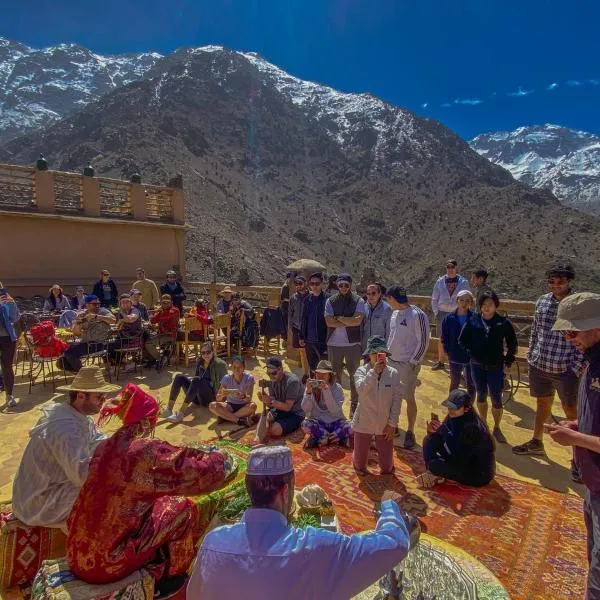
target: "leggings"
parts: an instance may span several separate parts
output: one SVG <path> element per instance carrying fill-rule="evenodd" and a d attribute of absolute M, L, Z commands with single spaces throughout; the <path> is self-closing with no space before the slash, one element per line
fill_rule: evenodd
<path fill-rule="evenodd" d="M 476 392 L 471 369 L 469 363 L 461 363 L 450 361 L 449 360 L 450 376 L 450 385 L 449 392 L 460 387 L 461 376 L 464 370 L 465 381 L 467 390 L 473 400 Z"/>
<path fill-rule="evenodd" d="M 10 337 L 6 336 L 2 336 L 0 339 L 0 366 L 2 373 L 2 381 L 7 395 L 12 395 L 14 386 L 14 378 L 13 363 L 16 351 L 16 342 L 11 341 Z"/>
<path fill-rule="evenodd" d="M 349 422 L 344 419 L 339 419 L 335 421 L 328 423 L 315 419 L 305 419 L 302 424 L 302 429 L 309 437 L 318 441 L 328 434 L 334 434 L 338 441 L 344 441 L 351 435 L 351 426 Z"/>
<path fill-rule="evenodd" d="M 185 390 L 185 397 L 184 402 L 188 403 L 192 402 L 198 405 L 204 406 L 208 406 L 210 402 L 215 401 L 215 393 L 210 382 L 206 379 L 199 377 L 194 377 L 190 378 L 182 374 L 175 375 L 175 377 L 172 384 L 169 397 L 168 408 L 172 410 L 181 389 Z"/>
<path fill-rule="evenodd" d="M 498 409 L 503 408 L 502 399 L 502 395 L 504 387 L 504 372 L 502 367 L 493 369 L 487 368 L 479 364 L 471 362 L 471 371 L 477 392 L 477 403 L 487 403 L 488 390 L 492 401 L 493 408 Z"/>

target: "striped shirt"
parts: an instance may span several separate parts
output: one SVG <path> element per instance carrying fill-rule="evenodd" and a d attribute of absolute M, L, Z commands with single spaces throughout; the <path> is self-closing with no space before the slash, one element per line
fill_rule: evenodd
<path fill-rule="evenodd" d="M 560 374 L 572 369 L 578 377 L 582 372 L 584 360 L 583 354 L 567 341 L 559 331 L 551 331 L 557 316 L 558 306 L 560 302 L 551 292 L 539 298 L 536 305 L 530 338 L 527 359 L 529 364 L 546 373 Z"/>
<path fill-rule="evenodd" d="M 403 310 L 395 310 L 391 316 L 387 346 L 391 353 L 391 359 L 396 362 L 409 362 L 413 364 L 420 364 L 424 358 L 430 339 L 429 321 L 426 314 L 416 306 L 411 305 Z"/>

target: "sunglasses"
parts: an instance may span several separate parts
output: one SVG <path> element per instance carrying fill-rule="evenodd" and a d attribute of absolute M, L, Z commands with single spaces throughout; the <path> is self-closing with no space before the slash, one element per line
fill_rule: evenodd
<path fill-rule="evenodd" d="M 578 336 L 579 331 L 571 330 L 565 330 L 561 331 L 561 333 L 565 339 L 573 339 Z"/>
<path fill-rule="evenodd" d="M 278 370 L 271 370 L 267 369 L 266 371 L 268 376 L 274 377 L 275 376 L 278 374 Z"/>
<path fill-rule="evenodd" d="M 212 354 L 212 350 L 204 350 L 206 351 L 201 351 L 201 355 L 205 356 L 206 355 L 210 355 Z"/>
<path fill-rule="evenodd" d="M 350 288 L 350 284 L 346 283 L 339 283 L 337 284 L 338 288 Z"/>
<path fill-rule="evenodd" d="M 105 276 L 110 276 L 110 273 L 102 273 L 103 278 Z"/>

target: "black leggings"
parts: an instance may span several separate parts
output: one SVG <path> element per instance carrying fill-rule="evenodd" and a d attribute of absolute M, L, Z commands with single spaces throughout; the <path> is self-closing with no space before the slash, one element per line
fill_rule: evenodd
<path fill-rule="evenodd" d="M 3 385 L 7 395 L 12 395 L 14 386 L 14 378 L 13 363 L 16 351 L 16 342 L 11 341 L 10 337 L 6 336 L 2 336 L 0 339 L 0 367 L 2 371 L 2 377 Z"/>

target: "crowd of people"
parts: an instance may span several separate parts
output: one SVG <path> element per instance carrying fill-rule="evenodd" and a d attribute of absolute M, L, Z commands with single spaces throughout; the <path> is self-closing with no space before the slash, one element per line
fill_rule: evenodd
<path fill-rule="evenodd" d="M 203 407 L 221 421 L 248 427 L 256 423 L 256 444 L 300 430 L 306 434 L 305 449 L 318 449 L 330 444 L 351 448 L 353 466 L 359 478 L 369 474 L 369 451 L 375 447 L 381 476 L 394 474 L 394 439 L 400 435 L 399 420 L 404 399 L 407 425 L 402 444 L 408 450 L 415 448 L 418 376 L 431 339 L 427 313 L 409 302 L 408 291 L 399 285 L 368 284 L 363 297 L 355 292 L 350 274 L 340 274 L 324 288 L 324 274 L 291 275 L 282 290 L 280 311 L 291 333 L 291 344 L 307 357 L 307 373 L 303 379 L 286 369 L 280 355 L 265 358 L 266 379 L 255 381 L 242 356 L 233 355 L 230 371 L 209 340 L 203 340 L 193 376 L 175 375 L 167 404 L 161 409 L 150 395 L 130 383 L 115 402 L 105 404 L 105 394 L 119 389 L 106 381 L 98 367 L 82 367 L 81 360 L 117 321 L 128 335 L 143 335 L 141 306 L 152 311 L 148 319 L 158 325 L 158 338 L 143 347 L 151 364 L 163 336 L 174 339 L 186 294 L 172 274 L 160 291 L 140 270 L 131 294 L 119 294 L 107 270 L 88 296 L 82 288 L 70 302 L 57 284 L 51 288 L 46 310 L 68 311 L 77 306 L 73 327 L 82 339 L 65 350 L 61 366 L 78 374 L 67 390 L 70 403 L 49 405 L 33 431 L 14 483 L 13 513 L 26 524 L 61 528 L 69 532 L 69 556 L 75 575 L 92 584 L 118 579 L 149 563 L 158 586 L 181 582 L 193 558 L 195 508 L 176 496 L 210 491 L 227 477 L 227 454 L 178 449 L 147 437 L 159 416 L 178 424 L 193 405 Z M 508 443 L 501 429 L 505 375 L 517 358 L 517 337 L 511 321 L 499 312 L 500 300 L 488 283 L 485 269 L 476 270 L 469 281 L 458 273 L 457 261 L 450 259 L 433 289 L 431 306 L 440 340 L 434 371 L 443 370 L 448 359 L 450 378 L 443 419 L 431 413 L 422 447 L 426 471 L 417 478 L 424 489 L 451 480 L 467 486 L 484 486 L 494 479 L 496 443 Z M 568 264 L 557 264 L 546 271 L 549 291 L 536 302 L 527 357 L 531 395 L 537 399 L 537 411 L 532 439 L 511 449 L 516 454 L 544 454 L 543 432 L 559 444 L 573 446 L 572 478 L 586 485 L 585 517 L 589 546 L 589 598 L 600 593 L 600 384 L 600 294 L 573 292 L 574 271 Z M 237 574 L 260 571 L 262 565 L 237 564 L 234 556 L 274 557 L 324 544 L 323 556 L 342 541 L 334 536 L 302 540 L 290 534 L 285 522 L 294 469 L 283 448 L 254 450 L 245 480 L 254 506 L 244 516 L 246 527 L 217 531 L 205 538 L 188 592 L 210 598 L 223 591 L 214 578 L 220 569 Z M 98 507 L 93 486 L 116 477 L 129 481 L 133 475 L 148 482 L 148 489 L 123 489 L 118 495 L 136 519 L 122 519 L 111 532 L 99 532 L 97 514 L 113 515 L 111 506 Z M 8 405 L 14 404 L 12 364 L 20 310 L 0 283 L 0 356 Z M 379 522 L 370 552 L 357 552 L 348 540 L 348 564 L 371 564 L 382 547 L 382 557 L 406 552 L 410 527 L 402 516 L 402 538 L 381 547 L 385 526 Z M 88 418 L 102 410 L 104 418 L 114 413 L 123 419 L 124 427 L 106 440 Z M 217 313 L 253 309 L 227 287 L 221 291 Z M 249 550 L 253 527 L 265 527 L 272 533 L 271 543 Z M 559 396 L 567 419 L 548 425 L 555 391 Z M 379 569 L 373 564 L 346 584 L 356 590 Z M 342 383 L 345 370 L 348 375 L 350 402 L 346 418 Z M 198 318 L 210 318 L 206 303 L 198 301 L 192 309 Z M 180 549 L 180 561 L 161 560 L 173 548 Z M 342 588 L 326 560 L 331 585 Z M 488 395 L 491 399 L 493 426 L 488 428 Z M 388 504 L 388 523 L 399 519 Z M 166 463 L 157 471 L 152 469 L 158 456 Z M 248 583 L 266 592 L 270 583 Z M 109 360 L 117 360 L 116 346 L 108 351 Z M 231 591 L 241 584 L 231 577 Z M 147 478 L 151 470 L 161 483 Z M 183 404 L 175 407 L 183 389 Z"/>

